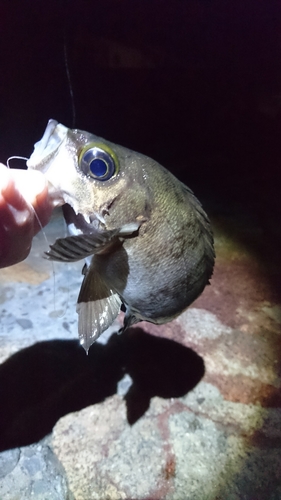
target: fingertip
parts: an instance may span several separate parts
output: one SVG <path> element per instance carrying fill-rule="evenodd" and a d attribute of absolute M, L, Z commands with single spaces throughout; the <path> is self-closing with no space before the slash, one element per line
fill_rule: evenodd
<path fill-rule="evenodd" d="M 39 171 L 33 170 L 28 170 L 26 171 L 27 177 L 27 181 L 31 183 L 32 183 L 34 191 L 35 192 L 37 193 L 36 196 L 42 192 L 43 192 L 46 187 L 47 187 L 47 181 L 45 175 Z"/>
<path fill-rule="evenodd" d="M 28 203 L 34 204 L 37 197 L 43 193 L 47 188 L 47 182 L 45 177 L 42 173 L 38 171 L 28 170 L 13 170 L 12 173 L 15 183 L 17 189 Z"/>

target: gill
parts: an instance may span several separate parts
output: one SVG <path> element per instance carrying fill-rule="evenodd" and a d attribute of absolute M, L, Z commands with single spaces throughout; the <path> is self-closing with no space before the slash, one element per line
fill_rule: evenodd
<path fill-rule="evenodd" d="M 56 276 L 55 263 L 47 259 L 48 261 L 48 265 L 51 264 L 51 271 L 53 282 L 53 308 L 52 317 L 61 317 L 65 316 L 66 308 L 61 311 L 57 308 L 57 289 Z M 47 235 L 44 229 L 40 219 L 35 209 L 31 203 L 25 198 L 25 202 L 33 213 L 37 221 L 41 231 L 46 244 L 48 249 L 50 245 Z M 27 161 L 28 158 L 21 156 L 13 155 L 8 158 L 6 167 L 10 169 L 10 161 L 14 159 Z M 67 293 L 69 298 L 69 288 L 67 288 Z M 66 234 L 66 225 L 64 222 L 65 230 L 65 236 Z"/>

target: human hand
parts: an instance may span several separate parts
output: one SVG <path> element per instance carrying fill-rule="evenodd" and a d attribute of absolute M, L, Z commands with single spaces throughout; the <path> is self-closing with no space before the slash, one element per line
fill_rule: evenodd
<path fill-rule="evenodd" d="M 35 211 L 43 227 L 49 222 L 54 205 L 49 197 L 47 183 L 43 174 L 40 171 L 9 169 L 0 163 L 0 268 L 10 266 L 25 259 L 29 253 L 33 237 L 41 228 L 36 217 Z"/>

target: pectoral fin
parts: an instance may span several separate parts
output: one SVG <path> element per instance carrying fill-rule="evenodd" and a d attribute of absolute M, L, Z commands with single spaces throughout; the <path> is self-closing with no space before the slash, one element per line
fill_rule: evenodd
<path fill-rule="evenodd" d="M 140 223 L 134 223 L 125 224 L 125 225 L 119 228 L 111 230 L 96 231 L 90 234 L 84 234 L 71 236 L 57 239 L 53 245 L 50 245 L 50 250 L 45 253 L 47 259 L 64 262 L 74 262 L 83 259 L 96 253 L 100 252 L 118 241 L 118 238 L 129 236 L 138 230 Z"/>
<path fill-rule="evenodd" d="M 120 310 L 121 302 L 119 295 L 110 289 L 105 283 L 93 265 L 83 271 L 85 275 L 81 288 L 76 309 L 79 316 L 78 325 L 79 336 L 81 344 L 87 352 L 92 344 L 113 322 Z"/>

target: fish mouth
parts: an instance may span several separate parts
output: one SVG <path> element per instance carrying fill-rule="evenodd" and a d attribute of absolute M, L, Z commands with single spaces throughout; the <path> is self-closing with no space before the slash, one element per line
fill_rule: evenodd
<path fill-rule="evenodd" d="M 48 169 L 46 162 L 47 158 L 55 153 L 65 139 L 68 131 L 68 128 L 61 124 L 59 124 L 55 119 L 50 119 L 48 123 L 42 138 L 34 144 L 34 150 L 30 157 L 26 163 L 28 168 L 35 169 L 40 164 L 45 163 L 40 170 L 43 172 Z"/>
<path fill-rule="evenodd" d="M 99 227 L 102 221 L 94 214 L 87 217 L 89 221 L 88 223 L 83 214 L 79 213 L 76 214 L 73 208 L 67 203 L 62 206 L 63 215 L 67 225 L 71 233 L 76 234 L 90 234 L 96 231 Z"/>

